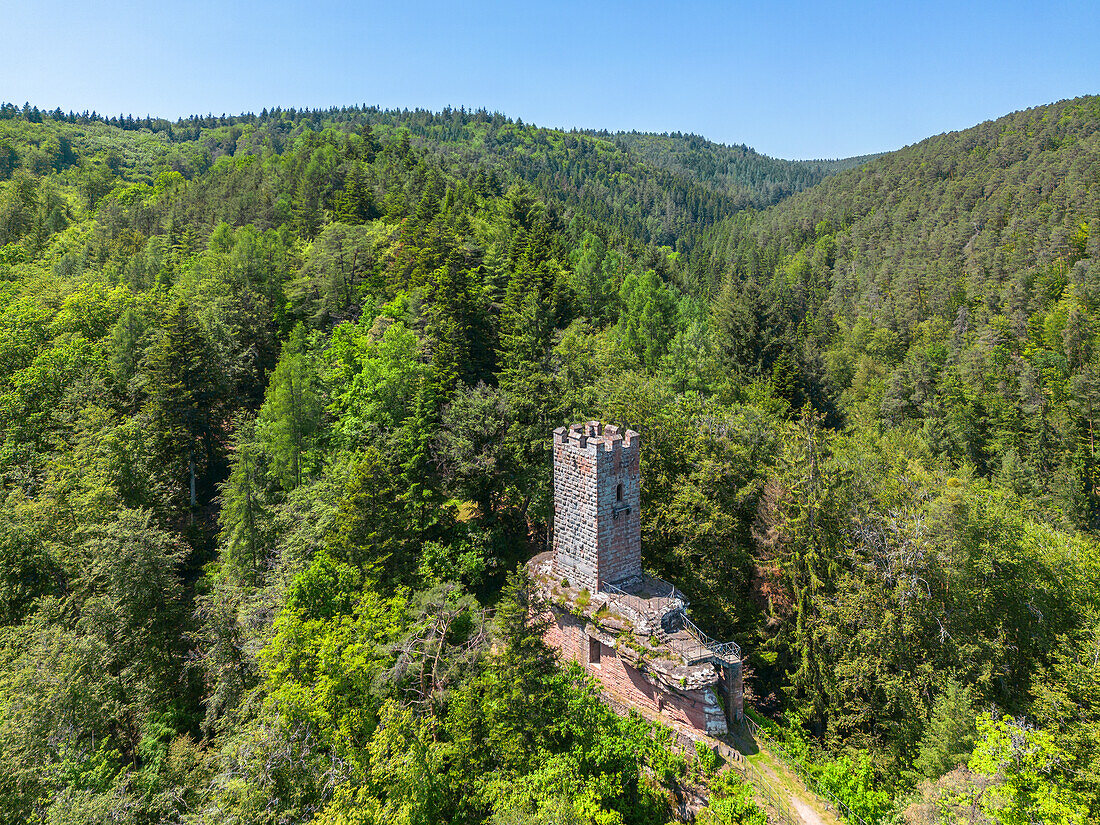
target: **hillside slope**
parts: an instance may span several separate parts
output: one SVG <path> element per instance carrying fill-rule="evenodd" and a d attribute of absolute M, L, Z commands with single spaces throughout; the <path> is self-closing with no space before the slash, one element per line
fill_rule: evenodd
<path fill-rule="evenodd" d="M 377 127 L 401 127 L 444 152 L 449 150 L 513 172 L 537 187 L 544 198 L 616 227 L 644 241 L 672 245 L 681 239 L 691 245 L 696 230 L 742 208 L 767 206 L 813 185 L 849 162 L 796 162 L 770 158 L 744 146 L 725 146 L 694 136 L 547 129 L 523 124 L 496 113 L 448 109 L 438 113 L 367 109 L 359 116 Z"/>
<path fill-rule="evenodd" d="M 746 234 L 758 246 L 792 253 L 815 240 L 815 226 L 826 220 L 837 242 L 836 260 L 849 269 L 852 280 L 837 285 L 838 307 L 850 314 L 858 304 L 874 310 L 875 295 L 887 296 L 901 326 L 924 314 L 950 312 L 954 301 L 977 301 L 1000 288 L 1013 273 L 1061 258 L 1070 265 L 1085 255 L 1087 238 L 1079 226 L 1098 211 L 1097 174 L 1100 114 L 1100 98 L 1082 98 L 1016 113 L 960 132 L 939 135 L 839 174 L 802 195 L 752 220 L 752 229 L 744 233 L 734 225 L 716 233 L 712 248 L 726 247 L 725 264 L 737 270 L 746 268 L 733 246 Z M 842 286 L 855 301 L 843 301 Z"/>
<path fill-rule="evenodd" d="M 823 179 L 846 162 L 793 162 L 767 158 L 745 147 L 728 147 L 693 137 L 572 132 L 529 126 L 494 112 L 447 109 L 437 113 L 421 110 L 382 110 L 371 106 L 305 111 L 273 109 L 257 115 L 189 117 L 174 123 L 157 119 L 65 114 L 0 105 L 0 121 L 38 122 L 37 135 L 54 134 L 41 148 L 40 138 L 0 133 L 0 180 L 20 167 L 61 170 L 91 151 L 105 150 L 121 131 L 129 136 L 117 146 L 122 167 L 133 166 L 136 147 L 163 159 L 171 157 L 173 167 L 188 177 L 201 172 L 220 157 L 282 152 L 303 128 L 319 130 L 327 126 L 351 132 L 368 125 L 384 138 L 399 129 L 408 132 L 415 144 L 440 157 L 447 165 L 494 174 L 505 180 L 522 180 L 533 186 L 543 199 L 560 209 L 564 220 L 595 223 L 631 242 L 692 246 L 698 231 L 743 208 L 768 206 Z"/>
<path fill-rule="evenodd" d="M 746 317 L 726 317 L 742 334 L 730 357 L 747 374 L 773 376 L 778 368 L 791 398 L 812 397 L 821 409 L 851 416 L 858 411 L 887 425 L 928 427 L 935 449 L 973 462 L 981 473 L 1014 478 L 1012 484 L 1056 505 L 1081 523 L 1096 524 L 1097 503 L 1092 476 L 1092 444 L 1095 316 L 1100 299 L 1100 97 L 1061 102 L 1021 112 L 959 132 L 940 135 L 840 173 L 766 211 L 732 217 L 712 232 L 691 259 L 695 288 L 753 307 Z"/>
<path fill-rule="evenodd" d="M 786 161 L 765 156 L 744 145 L 729 145 L 714 143 L 698 135 L 677 133 L 663 134 L 632 132 L 593 132 L 598 136 L 610 139 L 649 165 L 678 172 L 732 195 L 742 192 L 749 196 L 747 200 L 757 206 L 772 205 L 787 196 L 812 187 L 831 174 L 858 166 L 878 155 L 873 155 L 835 160 Z"/>

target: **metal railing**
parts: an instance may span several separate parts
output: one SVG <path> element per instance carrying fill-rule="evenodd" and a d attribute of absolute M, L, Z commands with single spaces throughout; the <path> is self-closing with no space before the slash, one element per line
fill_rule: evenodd
<path fill-rule="evenodd" d="M 739 764 L 746 780 L 763 800 L 766 808 L 765 814 L 769 823 L 778 823 L 778 825 L 803 825 L 803 820 L 791 807 L 789 800 L 776 790 L 771 781 L 754 765 L 746 760 Z"/>
<path fill-rule="evenodd" d="M 719 642 L 711 638 L 696 625 L 685 613 L 682 617 L 684 626 L 688 631 L 702 646 L 715 653 L 717 657 L 731 663 L 734 662 L 741 663 L 741 650 L 738 644 L 734 642 Z"/>
<path fill-rule="evenodd" d="M 653 613 L 659 624 L 663 624 L 663 617 L 670 613 L 677 613 L 683 626 L 698 643 L 712 653 L 714 657 L 729 664 L 741 662 L 741 649 L 736 642 L 720 642 L 712 638 L 704 632 L 687 616 L 685 600 L 678 596 L 675 586 L 671 585 L 668 595 L 655 598 L 646 598 L 635 593 L 631 593 L 612 583 L 606 581 L 602 586 L 607 592 L 646 603 L 649 612 Z"/>
<path fill-rule="evenodd" d="M 716 747 L 719 754 L 724 758 L 731 768 L 741 774 L 752 787 L 759 801 L 763 802 L 768 823 L 775 825 L 803 825 L 803 820 L 792 808 L 789 801 L 757 767 L 745 758 L 743 754 L 723 741 L 706 736 L 698 738 L 692 737 L 680 731 L 673 729 L 673 741 L 686 754 L 693 759 L 698 755 L 694 747 L 699 741 L 710 747 Z"/>
<path fill-rule="evenodd" d="M 763 739 L 779 760 L 801 779 L 808 789 L 819 796 L 825 807 L 833 809 L 844 819 L 851 823 L 858 823 L 858 825 L 869 825 L 864 819 L 852 811 L 849 807 L 820 785 L 803 765 L 788 755 L 781 745 L 761 726 L 745 714 L 742 723 L 753 737 Z"/>
<path fill-rule="evenodd" d="M 636 599 L 640 601 L 653 604 L 653 611 L 659 620 L 666 612 L 685 609 L 685 601 L 677 595 L 675 586 L 670 586 L 669 595 L 655 598 L 647 598 L 635 593 L 631 593 L 612 583 L 605 582 L 602 588 L 611 593 Z"/>
<path fill-rule="evenodd" d="M 606 581 L 603 585 L 603 589 L 605 589 L 609 592 L 619 595 L 626 596 L 632 596 L 632 595 L 616 585 Z"/>
<path fill-rule="evenodd" d="M 605 693 L 600 693 L 600 700 L 621 716 L 629 716 L 632 710 L 654 725 L 649 735 L 655 735 L 658 729 L 671 733 L 671 745 L 690 758 L 697 757 L 696 743 L 702 742 L 709 747 L 717 747 L 719 753 L 733 769 L 740 773 L 753 787 L 758 800 L 763 801 L 768 824 L 773 825 L 803 825 L 803 820 L 792 808 L 789 801 L 767 776 L 736 749 L 721 740 L 706 736 L 692 736 L 681 730 L 663 725 L 660 721 L 642 713 L 637 709 L 620 702 Z M 747 719 L 747 723 L 753 726 L 750 730 L 755 729 L 755 722 Z"/>
<path fill-rule="evenodd" d="M 677 591 L 675 585 L 670 585 L 670 590 L 667 596 L 661 597 L 657 600 L 659 617 L 663 616 L 665 613 L 677 611 L 684 611 L 687 605 L 684 599 L 677 595 Z"/>

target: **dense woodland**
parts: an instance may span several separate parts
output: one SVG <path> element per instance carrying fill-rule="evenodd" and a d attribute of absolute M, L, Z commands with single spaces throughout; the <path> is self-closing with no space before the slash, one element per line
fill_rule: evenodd
<path fill-rule="evenodd" d="M 482 111 L 386 111 L 365 107 L 166 120 L 0 106 L 0 764 L 0 823 L 659 823 L 677 819 L 687 796 L 709 796 L 703 823 L 763 823 L 763 814 L 736 775 L 674 751 L 667 732 L 604 707 L 595 684 L 544 647 L 521 563 L 545 545 L 552 427 L 595 417 L 642 431 L 644 564 L 682 587 L 707 632 L 738 641 L 746 652 L 747 702 L 808 773 L 867 822 L 1086 823 L 1100 818 L 1100 464 L 1100 98 L 1082 98 L 1018 113 L 874 158 L 795 164 L 690 136 L 557 132 Z"/>

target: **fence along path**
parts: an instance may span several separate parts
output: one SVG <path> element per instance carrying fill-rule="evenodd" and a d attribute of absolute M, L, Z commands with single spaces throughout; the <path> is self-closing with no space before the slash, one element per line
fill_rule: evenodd
<path fill-rule="evenodd" d="M 815 781 L 795 760 L 791 759 L 784 749 L 762 728 L 749 715 L 744 715 L 742 723 L 748 733 L 759 743 L 766 743 L 767 749 L 775 755 L 778 760 L 800 779 L 809 792 L 817 797 L 828 811 L 836 813 L 851 825 L 869 825 L 866 821 L 855 813 L 845 804 Z"/>
<path fill-rule="evenodd" d="M 838 825 L 838 820 L 831 813 L 833 809 L 826 800 L 814 797 L 813 791 L 804 783 L 799 774 L 784 758 L 777 755 L 772 757 L 778 772 L 763 762 L 763 768 L 727 741 L 697 733 L 690 734 L 668 725 L 668 720 L 641 708 L 625 705 L 602 693 L 601 699 L 622 716 L 633 710 L 651 721 L 659 723 L 672 731 L 674 744 L 690 756 L 694 756 L 696 743 L 701 742 L 719 754 L 753 786 L 760 801 L 764 803 L 770 825 Z M 743 727 L 744 734 L 753 740 L 762 756 L 769 756 L 771 749 L 762 746 L 761 738 L 778 748 L 755 723 L 746 715 Z M 867 825 L 857 818 L 852 818 L 851 825 Z M 787 773 L 786 782 L 778 773 Z M 820 805 L 824 812 L 817 810 Z"/>
<path fill-rule="evenodd" d="M 747 782 L 753 786 L 758 796 L 758 800 L 763 802 L 769 822 L 775 825 L 831 825 L 830 821 L 822 817 L 811 805 L 799 800 L 797 792 L 793 793 L 776 773 L 765 765 L 764 769 L 736 748 L 721 740 L 710 740 L 715 743 L 716 749 L 734 769 L 739 771 Z"/>

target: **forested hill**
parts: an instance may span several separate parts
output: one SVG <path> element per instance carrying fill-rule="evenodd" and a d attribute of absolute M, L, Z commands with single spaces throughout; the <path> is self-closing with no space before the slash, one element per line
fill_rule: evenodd
<path fill-rule="evenodd" d="M 873 155 L 834 160 L 788 161 L 765 156 L 744 145 L 715 144 L 698 135 L 677 133 L 663 134 L 632 132 L 592 132 L 597 136 L 610 139 L 649 165 L 683 174 L 734 196 L 741 195 L 743 202 L 761 206 L 770 205 L 789 195 L 811 187 L 832 173 L 857 166 L 877 156 Z"/>
<path fill-rule="evenodd" d="M 835 166 L 796 167 L 680 136 L 607 136 L 539 129 L 483 112 L 282 111 L 169 122 L 0 107 L 0 805 L 0 823 L 583 823 L 647 825 L 675 820 L 688 794 L 709 796 L 702 823 L 762 825 L 764 814 L 736 773 L 671 752 L 667 734 L 601 705 L 596 684 L 545 648 L 523 565 L 547 537 L 550 430 L 593 417 L 641 430 L 643 563 L 682 588 L 701 627 L 745 650 L 746 703 L 808 778 L 866 822 L 1086 822 L 1100 819 L 1100 469 L 1094 435 L 1100 416 L 1099 102 L 1088 98 L 1031 110 L 867 161 L 772 204 Z"/>
<path fill-rule="evenodd" d="M 1011 273 L 1060 258 L 1070 265 L 1085 256 L 1080 225 L 1096 212 L 1096 150 L 1100 99 L 1082 98 L 1020 112 L 961 131 L 933 137 L 840 174 L 803 195 L 751 220 L 752 230 L 743 233 L 735 222 L 712 234 L 711 248 L 718 253 L 717 271 L 727 263 L 742 271 L 765 271 L 735 245 L 751 236 L 751 249 L 771 248 L 778 255 L 807 248 L 825 230 L 838 241 L 837 256 L 863 277 L 847 291 L 849 296 L 869 307 L 880 295 L 897 308 L 897 323 L 904 327 L 924 312 L 946 312 L 952 300 L 970 300 L 1000 289 Z M 854 305 L 850 300 L 842 307 L 850 317 Z"/>
<path fill-rule="evenodd" d="M 418 146 L 467 168 L 475 167 L 508 180 L 522 179 L 535 187 L 542 198 L 560 207 L 565 220 L 597 221 L 608 230 L 645 243 L 692 245 L 699 230 L 746 206 L 767 206 L 818 181 L 848 162 L 792 162 L 765 157 L 746 147 L 727 147 L 697 138 L 576 132 L 534 127 L 496 113 L 449 108 L 439 112 L 358 107 L 306 111 L 274 109 L 240 116 L 195 116 L 173 123 L 159 119 L 39 111 L 34 107 L 0 106 L 0 118 L 58 125 L 54 130 L 63 145 L 105 149 L 107 127 L 146 134 L 145 148 L 173 157 L 173 167 L 189 178 L 223 156 L 282 152 L 292 135 L 303 129 L 321 130 L 327 126 L 348 130 L 370 125 L 381 138 L 398 128 L 407 131 Z M 34 155 L 32 162 L 59 167 L 77 161 L 65 148 L 46 147 L 53 154 L 48 161 Z M 22 162 L 10 141 L 0 145 L 0 176 Z"/>
<path fill-rule="evenodd" d="M 509 822 L 564 813 L 573 821 L 648 823 L 669 820 L 684 786 L 699 785 L 758 823 L 761 813 L 740 781 L 703 775 L 668 748 L 668 736 L 601 706 L 592 683 L 556 662 L 529 621 L 531 591 L 517 570 L 546 534 L 548 433 L 563 420 L 613 414 L 608 397 L 625 397 L 666 359 L 680 327 L 705 318 L 703 305 L 669 285 L 681 255 L 654 242 L 678 224 L 693 232 L 728 211 L 725 196 L 635 164 L 611 143 L 537 131 L 485 115 L 478 128 L 575 164 L 577 178 L 526 173 L 522 157 L 428 137 L 341 111 L 163 122 L 6 109 L 0 123 L 0 765 L 0 823 L 19 822 Z"/>
<path fill-rule="evenodd" d="M 1091 443 L 1096 421 L 1094 323 L 1100 297 L 1100 99 L 1092 96 L 1022 111 L 960 132 L 939 135 L 838 174 L 764 212 L 730 218 L 710 234 L 691 262 L 699 290 L 725 292 L 749 314 L 727 322 L 740 324 L 740 365 L 750 373 L 769 375 L 779 368 L 794 392 L 811 393 L 822 408 L 851 417 L 858 409 L 894 426 L 923 428 L 939 449 L 1052 506 L 1068 520 L 1095 528 L 1099 515 Z"/>
<path fill-rule="evenodd" d="M 789 161 L 767 157 L 744 145 L 727 147 L 694 135 L 635 133 L 538 128 L 494 113 L 449 108 L 437 113 L 421 110 L 381 110 L 370 108 L 352 112 L 352 117 L 379 126 L 400 127 L 438 147 L 456 148 L 517 173 L 551 200 L 579 198 L 582 213 L 625 228 L 644 240 L 673 246 L 678 238 L 692 239 L 691 227 L 710 224 L 716 213 L 726 215 L 744 207 L 764 207 L 811 186 L 835 172 L 863 162 L 866 157 L 831 161 Z M 651 216 L 642 232 L 636 218 L 647 215 Z"/>

